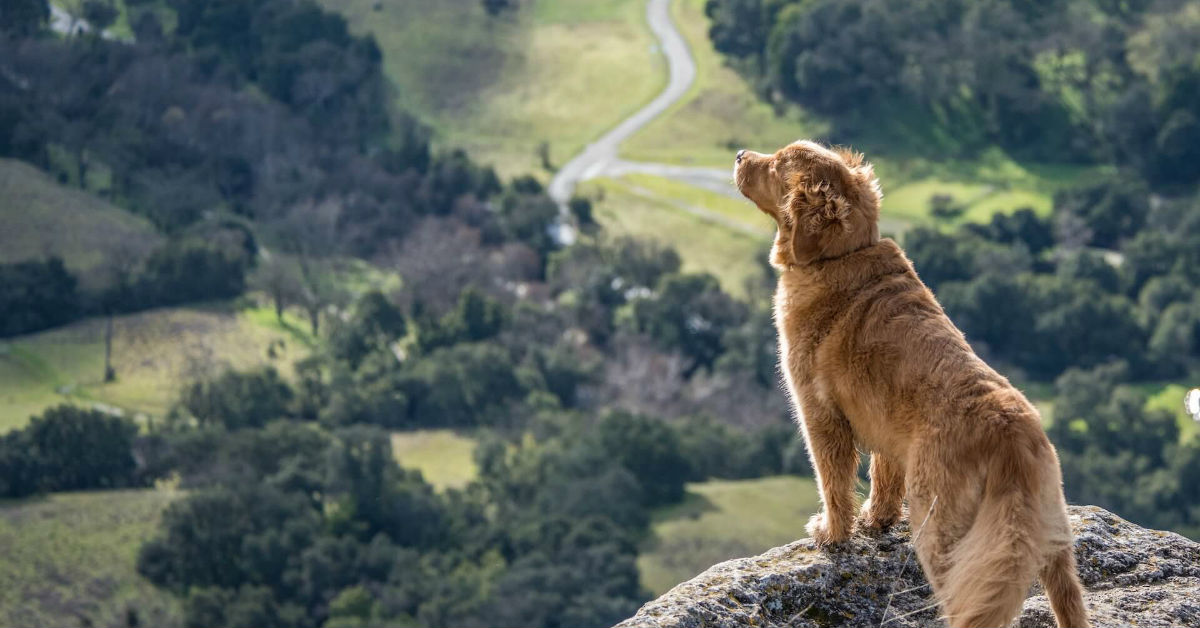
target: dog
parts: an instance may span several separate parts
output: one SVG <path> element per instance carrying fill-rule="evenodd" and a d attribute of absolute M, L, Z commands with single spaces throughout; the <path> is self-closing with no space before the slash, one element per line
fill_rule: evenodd
<path fill-rule="evenodd" d="M 823 507 L 806 526 L 810 537 L 821 547 L 845 541 L 856 525 L 864 529 L 887 527 L 899 519 L 906 498 L 917 556 L 950 626 L 992 628 L 1009 625 L 1019 612 L 1035 576 L 1041 579 L 1060 628 L 1089 626 L 1076 567 L 1057 454 L 1042 429 L 1038 412 L 1013 385 L 978 358 L 894 241 L 880 238 L 877 223 L 882 194 L 871 165 L 859 153 L 800 140 L 770 155 L 740 150 L 733 173 L 738 190 L 778 223 L 769 261 L 780 272 L 774 301 L 781 365 L 815 471 Z M 854 491 L 860 447 L 870 452 L 870 493 L 856 520 Z"/>

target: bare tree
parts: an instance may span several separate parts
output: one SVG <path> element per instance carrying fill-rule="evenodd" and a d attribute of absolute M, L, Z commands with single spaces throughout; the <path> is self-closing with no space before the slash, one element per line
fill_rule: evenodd
<path fill-rule="evenodd" d="M 277 320 L 283 322 L 283 313 L 289 303 L 302 303 L 304 299 L 304 291 L 302 278 L 296 263 L 289 261 L 279 254 L 271 254 L 264 250 L 256 273 L 252 279 L 252 285 L 267 294 L 272 300 Z"/>

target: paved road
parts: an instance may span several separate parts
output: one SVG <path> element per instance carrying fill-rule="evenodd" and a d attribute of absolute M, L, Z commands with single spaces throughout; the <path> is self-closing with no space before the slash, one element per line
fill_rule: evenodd
<path fill-rule="evenodd" d="M 617 176 L 635 173 L 651 174 L 674 179 L 736 198 L 742 198 L 732 186 L 730 170 L 625 161 L 618 158 L 620 144 L 640 130 L 684 96 L 695 79 L 696 65 L 686 42 L 670 17 L 668 0 L 648 0 L 646 16 L 647 21 L 659 42 L 659 47 L 668 60 L 669 78 L 667 86 L 655 99 L 588 146 L 559 170 L 551 182 L 548 191 L 551 197 L 563 208 L 579 182 L 601 176 Z"/>
<path fill-rule="evenodd" d="M 548 191 L 565 215 L 567 202 L 579 182 L 602 176 L 621 176 L 631 174 L 648 174 L 671 179 L 739 200 L 745 200 L 732 184 L 732 156 L 729 169 L 722 169 L 627 161 L 618 157 L 620 144 L 633 135 L 683 97 L 695 79 L 696 65 L 687 44 L 671 18 L 669 11 L 669 0 L 648 0 L 646 18 L 668 62 L 669 78 L 667 87 L 651 102 L 587 147 L 559 170 L 551 182 Z M 728 219 L 703 208 L 666 198 L 669 203 L 699 217 L 749 233 L 754 229 L 740 224 L 736 226 Z M 885 232 L 899 234 L 907 229 L 908 224 L 902 220 L 882 218 L 879 227 Z M 557 234 L 560 241 L 570 243 L 574 238 L 574 233 L 564 220 Z"/>

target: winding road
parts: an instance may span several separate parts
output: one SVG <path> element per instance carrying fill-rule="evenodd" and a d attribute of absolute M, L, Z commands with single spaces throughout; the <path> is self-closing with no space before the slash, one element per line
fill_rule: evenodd
<path fill-rule="evenodd" d="M 636 173 L 647 174 L 673 179 L 738 199 L 742 198 L 732 184 L 730 170 L 627 161 L 618 157 L 620 145 L 677 102 L 687 93 L 696 77 L 696 64 L 687 43 L 672 20 L 669 10 L 670 0 L 648 0 L 646 19 L 668 61 L 669 75 L 667 86 L 655 99 L 589 145 L 560 169 L 549 184 L 548 192 L 564 211 L 568 200 L 579 182 L 602 176 L 619 176 Z M 711 220 L 714 215 L 699 208 L 687 206 L 686 210 Z M 572 237 L 562 233 L 563 238 L 568 240 Z"/>

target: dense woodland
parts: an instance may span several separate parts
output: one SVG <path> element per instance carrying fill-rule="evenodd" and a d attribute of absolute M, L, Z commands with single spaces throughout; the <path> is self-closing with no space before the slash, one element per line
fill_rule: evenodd
<path fill-rule="evenodd" d="M 184 383 L 174 410 L 146 425 L 75 407 L 54 408 L 0 439 L 0 497 L 178 482 L 189 493 L 168 508 L 158 534 L 139 553 L 139 573 L 184 601 L 185 622 L 195 626 L 556 626 L 611 625 L 647 599 L 634 563 L 653 508 L 681 500 L 685 481 L 810 472 L 778 385 L 768 270 L 736 300 L 710 276 L 683 272 L 676 252 L 656 244 L 606 236 L 591 220 L 586 198 L 571 203 L 580 242 L 563 248 L 549 234 L 559 212 L 533 176 L 504 181 L 463 153 L 434 151 L 424 128 L 392 106 L 377 47 L 309 0 L 127 1 L 137 43 L 49 35 L 40 1 L 0 0 L 0 155 L 22 159 L 149 219 L 169 240 L 143 258 L 106 260 L 107 281 L 87 288 L 55 258 L 0 265 L 0 337 L 28 333 L 84 317 L 257 293 L 307 314 L 320 348 L 288 378 L 272 369 L 217 372 Z M 709 0 L 713 41 L 774 101 L 801 105 L 835 122 L 834 140 L 855 138 L 884 102 L 908 114 L 905 124 L 949 130 L 963 154 L 994 144 L 1034 158 L 1113 164 L 1120 176 L 1058 195 L 1049 218 L 1021 209 L 980 224 L 913 228 L 902 240 L 918 271 L 980 353 L 1019 382 L 1052 385 L 1055 397 L 1049 431 L 1062 456 L 1069 499 L 1106 506 L 1139 523 L 1200 535 L 1200 442 L 1183 442 L 1172 414 L 1147 409 L 1142 384 L 1194 374 L 1200 347 L 1200 205 L 1194 193 L 1199 99 L 1186 95 L 1200 73 L 1200 13 L 1172 3 L 1055 2 L 908 3 L 873 1 Z M 388 431 L 430 426 L 477 430 L 479 478 L 463 489 L 438 492 L 392 458 Z M 356 257 L 402 276 L 400 291 L 354 293 L 334 279 L 338 260 Z M 488 11 L 522 10 L 492 1 Z"/>

